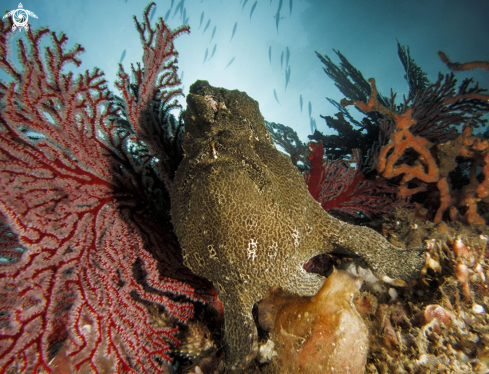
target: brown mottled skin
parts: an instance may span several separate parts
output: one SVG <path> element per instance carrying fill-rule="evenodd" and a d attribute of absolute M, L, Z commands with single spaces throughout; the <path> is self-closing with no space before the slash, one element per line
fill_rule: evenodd
<path fill-rule="evenodd" d="M 191 86 L 187 101 L 187 108 L 183 115 L 185 130 L 183 145 L 185 156 L 177 171 L 172 192 L 172 218 L 175 230 L 182 248 L 185 263 L 194 273 L 207 278 L 216 286 L 225 310 L 225 339 L 227 368 L 243 368 L 254 358 L 257 350 L 257 331 L 252 315 L 253 304 L 262 299 L 271 286 L 280 286 L 292 293 L 303 296 L 315 294 L 322 286 L 324 277 L 304 271 L 303 266 L 311 257 L 328 252 L 341 253 L 360 257 L 379 274 L 406 281 L 416 277 L 424 263 L 424 255 L 418 251 L 407 251 L 394 247 L 379 234 L 369 228 L 347 224 L 332 217 L 311 197 L 301 174 L 287 156 L 276 149 L 267 131 L 256 101 L 243 92 L 212 87 L 207 81 L 198 81 Z"/>

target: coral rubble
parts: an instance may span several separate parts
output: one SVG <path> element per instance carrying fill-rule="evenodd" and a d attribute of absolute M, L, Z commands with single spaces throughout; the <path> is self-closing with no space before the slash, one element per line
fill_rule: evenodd
<path fill-rule="evenodd" d="M 486 249 L 489 231 L 487 226 L 470 227 L 457 224 L 450 226 L 443 222 L 437 225 L 415 219 L 413 215 L 399 210 L 394 219 L 384 225 L 384 232 L 388 237 L 417 242 L 424 239 L 428 244 L 428 248 L 425 267 L 415 285 L 407 288 L 399 289 L 395 298 L 388 299 L 384 297 L 375 313 L 365 317 L 371 333 L 370 350 L 365 373 L 385 373 L 389 372 L 408 373 L 444 373 L 448 372 L 461 373 L 487 373 L 489 369 L 489 313 L 489 286 L 487 281 L 489 274 Z"/>

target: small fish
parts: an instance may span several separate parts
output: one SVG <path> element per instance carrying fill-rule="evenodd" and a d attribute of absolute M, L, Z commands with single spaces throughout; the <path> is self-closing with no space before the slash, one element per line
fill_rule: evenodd
<path fill-rule="evenodd" d="M 186 7 L 183 11 L 183 19 L 184 21 L 187 17 L 186 16 Z"/>
<path fill-rule="evenodd" d="M 153 19 L 157 6 L 155 5 L 152 10 L 151 12 L 150 19 L 151 20 Z"/>
<path fill-rule="evenodd" d="M 290 52 L 288 47 L 286 47 L 286 67 L 288 67 L 289 66 Z"/>
<path fill-rule="evenodd" d="M 124 59 L 126 54 L 126 50 L 124 50 L 121 56 L 119 64 L 120 62 L 121 64 Z"/>
<path fill-rule="evenodd" d="M 167 21 L 169 17 L 171 12 L 171 7 L 167 12 L 164 18 L 165 21 Z"/>
<path fill-rule="evenodd" d="M 232 40 L 234 36 L 237 29 L 237 22 L 236 22 L 233 28 L 232 35 L 230 41 Z"/>
<path fill-rule="evenodd" d="M 183 13 L 183 8 L 185 0 L 181 0 L 179 4 L 176 6 L 175 11 L 173 16 L 174 18 L 176 14 L 180 9 L 181 17 Z"/>
<path fill-rule="evenodd" d="M 270 45 L 268 53 L 269 57 L 270 64 L 271 66 L 271 56 L 272 48 Z"/>
<path fill-rule="evenodd" d="M 228 67 L 234 62 L 235 58 L 236 57 L 233 57 L 226 66 L 225 69 Z"/>
<path fill-rule="evenodd" d="M 275 16 L 276 24 L 277 34 L 278 32 L 278 30 L 280 18 L 280 12 L 277 12 Z"/>
<path fill-rule="evenodd" d="M 311 117 L 312 111 L 312 106 L 311 101 L 309 101 L 308 106 L 309 113 L 309 117 Z"/>
<path fill-rule="evenodd" d="M 256 0 L 252 7 L 250 13 L 250 21 L 252 17 L 252 15 L 256 7 L 257 3 L 257 2 Z"/>
<path fill-rule="evenodd" d="M 290 12 L 289 17 L 291 15 L 293 4 L 293 0 L 289 0 L 289 4 Z"/>
<path fill-rule="evenodd" d="M 291 67 L 289 66 L 286 70 L 285 79 L 286 77 L 285 89 L 287 88 L 290 78 L 291 71 Z"/>
<path fill-rule="evenodd" d="M 189 23 L 189 17 L 188 17 L 185 19 L 184 20 L 183 24 L 188 25 Z"/>
<path fill-rule="evenodd" d="M 303 98 L 301 93 L 300 96 L 300 110 L 302 114 L 303 104 Z"/>
<path fill-rule="evenodd" d="M 209 57 L 209 61 L 210 61 L 212 57 L 213 57 L 216 52 L 217 44 L 214 44 L 214 48 L 212 48 L 212 50 L 211 57 Z"/>
<path fill-rule="evenodd" d="M 208 55 L 208 48 L 206 48 L 204 62 L 202 63 L 205 63 L 207 59 Z"/>
<path fill-rule="evenodd" d="M 281 63 L 281 71 L 283 67 L 284 52 L 282 52 L 281 55 L 281 61 L 280 59 Z"/>
<path fill-rule="evenodd" d="M 314 134 L 317 128 L 315 119 L 311 117 L 310 120 L 311 135 L 312 134 Z"/>
<path fill-rule="evenodd" d="M 278 29 L 280 18 L 280 12 L 282 7 L 283 1 L 284 0 L 280 0 L 279 3 L 279 4 L 277 12 L 275 16 L 276 22 L 276 27 L 278 33 Z"/>
<path fill-rule="evenodd" d="M 204 17 L 204 10 L 201 14 L 199 28 L 197 29 L 200 29 L 202 25 Z"/>
<path fill-rule="evenodd" d="M 174 4 L 174 0 L 171 0 L 171 4 L 170 9 L 172 8 Z"/>
<path fill-rule="evenodd" d="M 203 31 L 203 35 L 204 34 L 206 30 L 207 30 L 210 25 L 211 19 L 209 19 Z"/>
<path fill-rule="evenodd" d="M 184 19 L 183 15 L 184 16 L 183 12 L 184 14 L 185 8 L 183 6 L 183 4 L 180 8 L 180 18 L 183 19 Z M 182 0 L 183 3 L 185 0 Z"/>
<path fill-rule="evenodd" d="M 280 12 L 282 7 L 283 1 L 284 0 L 281 0 L 279 1 L 278 12 Z"/>
<path fill-rule="evenodd" d="M 213 39 L 215 35 L 217 26 L 215 26 L 213 30 L 211 38 L 209 42 L 210 43 Z"/>
<path fill-rule="evenodd" d="M 245 0 L 242 7 L 242 12 L 244 9 L 244 8 L 246 5 L 248 1 L 249 0 Z"/>
<path fill-rule="evenodd" d="M 211 55 L 209 59 L 209 60 L 212 59 L 212 58 L 214 55 L 216 51 L 217 44 L 215 44 Z"/>
<path fill-rule="evenodd" d="M 277 94 L 275 88 L 274 91 L 273 91 L 275 99 L 279 105 L 281 105 L 278 99 Z"/>
<path fill-rule="evenodd" d="M 180 78 L 181 82 L 183 79 L 184 75 L 184 71 L 182 71 Z"/>

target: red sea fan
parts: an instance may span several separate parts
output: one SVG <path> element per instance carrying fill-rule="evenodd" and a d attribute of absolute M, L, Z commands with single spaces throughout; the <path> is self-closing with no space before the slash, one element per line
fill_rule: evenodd
<path fill-rule="evenodd" d="M 17 261 L 20 257 L 22 253 L 23 249 L 20 245 L 17 236 L 11 231 L 9 226 L 6 222 L 6 220 L 0 213 L 0 258 L 4 264 Z M 2 262 L 0 262 L 1 267 Z"/>
<path fill-rule="evenodd" d="M 194 313 L 191 301 L 199 299 L 189 285 L 160 275 L 161 266 L 177 267 L 177 255 L 168 252 L 171 245 L 153 222 L 140 214 L 148 203 L 148 176 L 144 174 L 150 162 L 149 153 L 159 151 L 147 143 L 151 128 L 144 118 L 150 101 L 155 98 L 171 106 L 171 101 L 177 93 L 176 56 L 172 40 L 186 28 L 171 32 L 160 18 L 156 29 L 151 29 L 148 17 L 152 4 L 145 11 L 145 21 L 137 26 L 143 40 L 145 69 L 135 69 L 139 95 L 131 94 L 127 77 L 121 68 L 119 86 L 123 93 L 129 129 L 121 131 L 119 119 L 124 115 L 107 88 L 103 75 L 98 69 L 87 71 L 75 79 L 72 73 L 61 72 L 70 63 L 80 66 L 79 54 L 84 50 L 78 44 L 70 51 L 66 50 L 67 37 L 47 30 L 28 31 L 26 41 L 20 38 L 18 45 L 20 70 L 12 63 L 8 41 L 12 33 L 8 23 L 0 23 L 0 67 L 12 77 L 12 83 L 0 83 L 0 212 L 17 238 L 22 255 L 5 262 L 6 244 L 2 248 L 0 261 L 0 373 L 12 368 L 15 372 L 36 373 L 42 369 L 51 373 L 50 361 L 61 350 L 64 355 L 63 364 L 71 371 L 155 373 L 163 371 L 170 342 L 176 342 L 174 325 L 163 327 L 154 323 L 148 310 L 149 306 L 164 309 L 169 316 L 184 322 Z M 146 159 L 137 170 L 127 149 L 130 142 L 147 145 Z M 41 40 L 51 35 L 52 45 L 46 48 L 45 58 L 41 58 Z M 167 261 L 166 265 L 155 261 L 148 250 Z M 165 178 L 163 168 L 158 175 Z"/>
<path fill-rule="evenodd" d="M 353 150 L 353 160 L 339 160 L 331 161 L 323 159 L 324 151 L 321 141 L 317 143 L 311 141 L 308 146 L 311 151 L 309 157 L 311 169 L 303 175 L 310 193 L 321 205 L 327 211 L 340 211 L 354 217 L 364 216 L 371 219 L 376 216 L 393 213 L 394 208 L 400 206 L 403 202 L 395 197 L 397 189 L 387 185 L 385 180 L 381 179 L 372 181 L 367 179 L 361 171 L 361 157 L 358 149 Z"/>

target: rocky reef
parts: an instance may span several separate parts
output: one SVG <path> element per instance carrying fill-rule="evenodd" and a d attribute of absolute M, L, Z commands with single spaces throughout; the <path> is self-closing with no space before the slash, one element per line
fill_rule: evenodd
<path fill-rule="evenodd" d="M 383 232 L 391 242 L 403 242 L 409 245 L 422 241 L 427 243 L 426 263 L 418 280 L 410 287 L 387 290 L 383 292 L 367 291 L 368 295 L 378 300 L 378 306 L 363 314 L 370 331 L 370 351 L 365 373 L 386 373 L 390 372 L 407 373 L 445 373 L 450 371 L 457 373 L 489 373 L 489 319 L 487 311 L 489 307 L 489 297 L 487 255 L 487 245 L 489 230 L 487 225 L 471 225 L 423 222 L 406 211 L 398 211 L 394 218 L 383 222 Z"/>
<path fill-rule="evenodd" d="M 219 298 L 224 303 L 224 342 L 227 368 L 231 370 L 245 369 L 254 358 L 258 350 L 257 330 L 252 314 L 253 305 L 264 297 L 270 287 L 279 286 L 286 291 L 299 296 L 311 296 L 317 293 L 325 281 L 319 274 L 305 272 L 304 266 L 312 257 L 325 253 L 334 253 L 359 259 L 381 278 L 393 284 L 402 285 L 417 276 L 425 261 L 423 248 L 401 249 L 389 243 L 382 235 L 367 227 L 350 225 L 332 217 L 311 197 L 301 174 L 288 157 L 276 149 L 267 131 L 257 102 L 243 92 L 211 87 L 207 81 L 198 81 L 191 86 L 187 101 L 187 108 L 183 115 L 185 130 L 183 145 L 185 156 L 176 173 L 171 196 L 173 225 L 182 248 L 185 263 L 193 272 L 210 280 L 218 290 Z"/>

